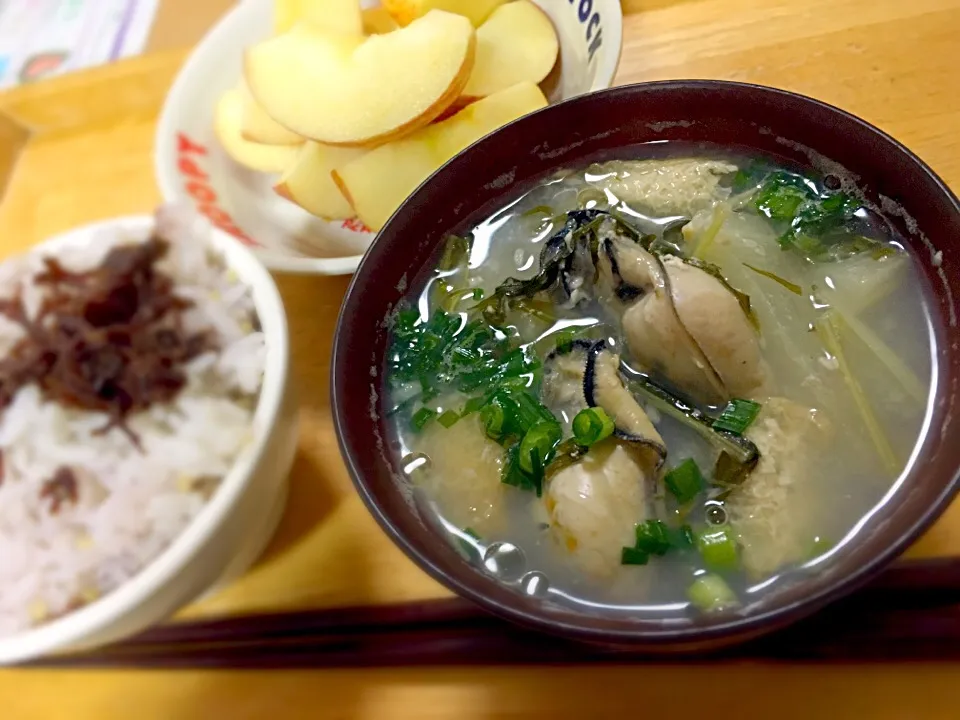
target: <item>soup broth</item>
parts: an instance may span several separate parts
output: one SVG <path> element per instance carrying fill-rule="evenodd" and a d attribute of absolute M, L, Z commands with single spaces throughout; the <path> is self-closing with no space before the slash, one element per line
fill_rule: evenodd
<path fill-rule="evenodd" d="M 606 162 L 556 175 L 496 212 L 462 237 L 450 237 L 439 261 L 419 279 L 394 317 L 386 375 L 398 458 L 427 510 L 467 558 L 523 592 L 597 611 L 692 617 L 699 613 L 742 612 L 806 573 L 816 572 L 890 496 L 915 449 L 929 405 L 933 372 L 932 330 L 921 279 L 910 256 L 882 220 L 836 179 L 706 147 L 661 145 L 639 158 Z"/>

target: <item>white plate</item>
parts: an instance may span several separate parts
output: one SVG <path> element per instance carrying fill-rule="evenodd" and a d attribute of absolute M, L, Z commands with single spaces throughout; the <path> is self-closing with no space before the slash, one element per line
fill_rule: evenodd
<path fill-rule="evenodd" d="M 352 274 L 374 236 L 356 220 L 331 222 L 316 218 L 272 191 L 276 176 L 249 170 L 233 161 L 220 147 L 213 133 L 214 106 L 221 93 L 238 84 L 244 48 L 268 37 L 272 27 L 273 0 L 242 0 L 207 34 L 183 66 L 168 95 L 158 125 L 155 146 L 155 170 L 162 195 L 165 201 L 188 201 L 216 225 L 249 245 L 270 270 L 329 275 Z M 549 96 L 552 102 L 610 86 L 619 60 L 622 37 L 622 17 L 619 0 L 534 0 L 550 17 L 558 31 L 561 48 L 560 70 Z M 378 2 L 365 0 L 365 7 Z"/>

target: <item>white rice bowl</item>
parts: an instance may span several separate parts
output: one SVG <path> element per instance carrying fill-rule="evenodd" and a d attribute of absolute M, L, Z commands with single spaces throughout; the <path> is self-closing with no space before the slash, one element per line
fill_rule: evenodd
<path fill-rule="evenodd" d="M 267 452 L 281 478 L 271 483 L 276 495 L 292 459 L 296 424 L 288 422 L 282 447 L 271 449 L 267 436 L 280 411 L 286 377 L 286 328 L 279 297 L 268 274 L 244 248 L 224 235 L 211 244 L 209 224 L 185 210 L 167 206 L 157 211 L 156 233 L 169 242 L 169 251 L 154 267 L 174 279 L 174 294 L 193 303 L 183 314 L 184 333 L 208 330 L 216 346 L 181 367 L 187 383 L 171 402 L 157 403 L 126 417 L 125 426 L 138 438 L 140 447 L 119 427 L 97 434 L 111 420 L 108 414 L 72 408 L 44 398 L 36 382 L 21 387 L 0 415 L 1 478 L 0 483 L 0 662 L 5 661 L 2 643 L 24 633 L 41 633 L 110 601 L 178 540 L 201 514 L 222 518 L 238 500 L 237 487 L 222 501 L 222 484 L 243 485 L 235 469 L 240 459 L 247 479 Z M 69 271 L 81 272 L 97 266 L 109 250 L 119 244 L 146 241 L 149 224 L 141 221 L 130 226 L 106 225 L 92 231 L 84 241 L 42 247 L 0 265 L 0 297 L 11 297 L 20 287 L 28 318 L 34 316 L 47 289 L 34 282 L 48 255 Z M 76 476 L 76 499 L 53 510 L 50 498 L 41 496 L 45 483 L 64 466 Z M 0 320 L 0 358 L 6 357 L 26 331 L 4 315 Z M 280 327 L 283 347 L 271 357 L 262 323 Z M 267 305 L 281 312 L 267 323 L 254 295 L 267 294 Z M 245 275 L 252 274 L 269 287 L 252 287 L 230 256 L 247 264 Z M 195 537 L 180 552 L 179 564 L 197 557 Z M 176 560 L 155 573 L 154 582 L 177 574 Z M 54 649 L 61 643 L 50 632 L 37 651 Z M 264 386 L 269 364 L 280 379 Z M 124 633 L 145 624 L 142 614 Z M 21 650 L 8 659 L 19 659 L 35 653 Z M 191 587 L 181 600 L 185 601 L 203 587 Z M 226 562 L 230 553 L 220 549 L 219 556 Z M 110 622 L 103 616 L 97 624 L 102 628 Z M 201 534 L 217 535 L 209 526 Z"/>

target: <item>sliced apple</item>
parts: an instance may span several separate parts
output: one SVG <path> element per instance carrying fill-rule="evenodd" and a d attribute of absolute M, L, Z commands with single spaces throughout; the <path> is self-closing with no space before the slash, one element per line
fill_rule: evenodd
<path fill-rule="evenodd" d="M 287 169 L 274 189 L 277 193 L 300 206 L 315 216 L 327 219 L 343 219 L 354 217 L 355 213 L 332 178 L 331 173 L 334 168 L 349 163 L 367 152 L 363 149 L 335 147 L 308 141 L 300 151 L 295 162 Z"/>
<path fill-rule="evenodd" d="M 298 23 L 304 22 L 319 30 L 337 35 L 359 36 L 363 34 L 363 23 L 361 9 L 359 0 L 275 0 L 274 11 L 274 27 L 276 35 L 285 33 Z"/>
<path fill-rule="evenodd" d="M 233 88 L 222 95 L 215 108 L 214 128 L 216 136 L 226 152 L 238 163 L 255 170 L 272 173 L 281 173 L 295 161 L 300 148 L 292 145 L 269 145 L 248 141 L 241 136 L 241 123 L 243 100 L 239 90 Z"/>
<path fill-rule="evenodd" d="M 545 13 L 530 0 L 515 0 L 497 8 L 477 31 L 477 48 L 474 68 L 462 94 L 468 99 L 484 97 L 521 82 L 539 83 L 548 75 L 555 64 L 559 49 L 559 42 L 552 23 Z"/>
<path fill-rule="evenodd" d="M 250 141 L 268 145 L 300 145 L 304 143 L 304 138 L 288 130 L 271 118 L 253 97 L 245 83 L 241 80 L 238 89 L 241 99 L 241 108 L 240 131 L 243 138 Z"/>
<path fill-rule="evenodd" d="M 424 128 L 409 136 L 376 148 L 359 158 L 334 169 L 333 177 L 359 218 L 372 230 L 379 230 L 391 215 L 417 186 L 445 162 L 472 143 L 510 121 L 547 105 L 547 101 L 537 84 L 521 83 L 471 104 L 449 119 Z"/>
<path fill-rule="evenodd" d="M 440 11 L 432 11 L 406 27 L 388 34 L 371 36 L 363 39 L 325 34 L 302 22 L 285 34 L 255 45 L 245 55 L 245 76 L 252 93 L 267 113 L 282 125 L 302 136 L 330 145 L 359 146 L 386 142 L 428 124 L 460 95 L 472 69 L 475 49 L 475 31 L 466 17 Z"/>
<path fill-rule="evenodd" d="M 281 34 L 287 31 L 299 21 L 300 17 L 300 8 L 301 0 L 274 0 L 274 33 Z"/>
<path fill-rule="evenodd" d="M 507 0 L 382 0 L 381 4 L 394 18 L 401 26 L 405 26 L 414 20 L 426 14 L 431 10 L 437 9 L 458 14 L 467 17 L 475 27 L 479 27 L 496 8 Z"/>
<path fill-rule="evenodd" d="M 384 34 L 398 30 L 399 26 L 393 17 L 384 7 L 379 6 L 362 10 L 363 30 L 365 35 Z"/>

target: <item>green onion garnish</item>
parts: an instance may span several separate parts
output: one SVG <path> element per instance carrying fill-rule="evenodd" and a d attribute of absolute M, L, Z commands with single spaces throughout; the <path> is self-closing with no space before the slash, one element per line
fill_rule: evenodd
<path fill-rule="evenodd" d="M 697 578 L 687 590 L 687 595 L 693 605 L 705 612 L 711 612 L 738 605 L 739 603 L 736 595 L 723 578 L 717 575 L 709 574 Z"/>
<path fill-rule="evenodd" d="M 738 564 L 738 555 L 735 541 L 728 529 L 723 527 L 709 530 L 700 534 L 697 539 L 698 548 L 707 566 L 715 570 L 726 570 L 735 569 Z"/>
<path fill-rule="evenodd" d="M 761 405 L 749 400 L 735 398 L 729 402 L 718 419 L 713 422 L 713 429 L 730 432 L 736 435 L 742 435 L 755 420 L 760 411 Z"/>
<path fill-rule="evenodd" d="M 525 433 L 537 425 L 544 422 L 557 425 L 556 418 L 534 396 L 527 392 L 516 392 L 511 394 L 511 398 L 515 401 L 517 408 L 517 418 L 520 424 L 519 430 Z"/>
<path fill-rule="evenodd" d="M 412 424 L 415 430 L 421 431 L 428 422 L 437 415 L 436 411 L 425 407 L 423 407 L 412 416 Z"/>
<path fill-rule="evenodd" d="M 440 415 L 437 419 L 437 422 L 445 428 L 449 429 L 451 427 L 460 419 L 460 415 L 456 412 L 452 410 L 447 410 Z"/>
<path fill-rule="evenodd" d="M 621 565 L 647 565 L 650 556 L 645 552 L 639 549 L 630 547 L 623 547 L 621 553 Z"/>
<path fill-rule="evenodd" d="M 572 424 L 573 433 L 576 440 L 580 445 L 588 447 L 612 435 L 615 429 L 614 422 L 601 407 L 582 409 L 575 417 Z"/>
<path fill-rule="evenodd" d="M 505 412 L 502 406 L 494 401 L 482 407 L 480 411 L 480 416 L 487 435 L 492 438 L 497 439 L 502 435 L 505 422 Z"/>
<path fill-rule="evenodd" d="M 558 423 L 549 421 L 542 421 L 530 429 L 524 436 L 520 444 L 519 464 L 521 469 L 528 474 L 534 474 L 538 465 L 541 471 L 553 455 L 555 448 L 562 438 L 562 432 Z"/>
<path fill-rule="evenodd" d="M 636 543 L 635 548 L 644 552 L 649 555 L 664 555 L 672 547 L 667 526 L 662 521 L 654 519 L 639 523 L 636 527 Z"/>
<path fill-rule="evenodd" d="M 704 480 L 698 465 L 692 458 L 688 458 L 665 475 L 664 482 L 666 487 L 681 505 L 691 501 L 704 487 Z"/>
<path fill-rule="evenodd" d="M 529 450 L 528 456 L 531 469 L 529 474 L 530 480 L 534 487 L 537 497 L 541 497 L 543 484 L 545 464 L 539 453 L 538 449 L 534 448 Z M 521 454 L 521 461 L 523 457 Z"/>
<path fill-rule="evenodd" d="M 519 447 L 519 443 L 515 443 L 507 449 L 502 468 L 501 479 L 502 483 L 523 489 L 532 489 L 532 486 L 527 479 L 525 475 L 521 470 L 517 461 Z"/>
<path fill-rule="evenodd" d="M 488 403 L 489 397 L 477 396 L 467 400 L 461 413 L 461 417 L 464 417 L 468 415 L 481 410 Z"/>

